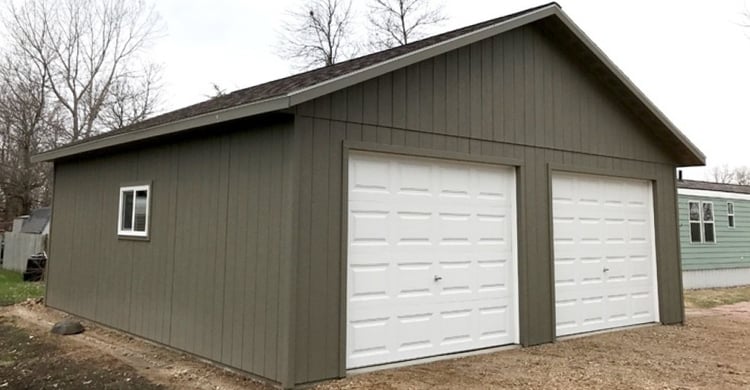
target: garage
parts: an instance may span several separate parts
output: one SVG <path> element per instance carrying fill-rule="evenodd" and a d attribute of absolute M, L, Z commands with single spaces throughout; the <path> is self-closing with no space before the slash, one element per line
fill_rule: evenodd
<path fill-rule="evenodd" d="M 644 180 L 635 180 L 603 176 L 565 173 L 554 173 L 552 177 L 554 244 L 554 258 L 556 318 L 556 335 L 562 336 L 659 321 L 652 195 L 651 182 Z"/>
<path fill-rule="evenodd" d="M 392 363 L 456 357 L 456 353 L 506 345 L 535 346 L 556 341 L 556 337 L 643 323 L 681 324 L 684 320 L 675 168 L 705 164 L 705 156 L 601 51 L 554 2 L 385 50 L 243 89 L 155 117 L 114 132 L 38 154 L 33 159 L 54 163 L 52 219 L 45 305 L 256 375 L 281 388 L 303 387 L 346 375 L 353 369 L 381 369 Z M 119 226 L 120 194 L 132 185 L 146 187 L 149 207 L 145 230 L 134 236 Z"/>
<path fill-rule="evenodd" d="M 347 369 L 515 343 L 518 343 L 515 198 L 515 169 L 511 167 L 389 154 L 354 152 L 349 155 L 348 174 Z"/>

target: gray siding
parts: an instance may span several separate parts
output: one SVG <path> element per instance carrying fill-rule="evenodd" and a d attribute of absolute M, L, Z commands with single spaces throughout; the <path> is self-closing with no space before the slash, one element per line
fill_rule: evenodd
<path fill-rule="evenodd" d="M 674 157 L 667 154 L 648 128 L 595 79 L 587 74 L 585 65 L 576 62 L 532 25 L 465 47 L 298 106 L 295 136 L 300 146 L 299 213 L 297 217 L 299 252 L 296 280 L 295 343 L 295 377 L 297 384 L 341 376 L 344 372 L 345 259 L 342 253 L 342 230 L 345 207 L 342 203 L 344 162 L 342 152 L 346 143 L 366 144 L 376 149 L 392 147 L 464 155 L 501 157 L 519 160 L 519 270 L 521 343 L 528 346 L 554 340 L 554 308 L 551 242 L 549 171 L 554 168 L 643 178 L 654 182 L 656 232 L 661 321 L 667 324 L 678 323 L 683 319 L 677 224 L 675 209 Z"/>
<path fill-rule="evenodd" d="M 55 191 L 47 301 L 49 305 L 276 381 L 288 383 L 289 342 L 293 199 L 291 161 L 292 121 L 274 125 L 232 124 L 238 131 L 196 138 L 161 146 L 150 146 L 100 157 L 57 163 L 55 170 Z M 148 241 L 118 239 L 116 232 L 119 186 L 131 182 L 152 182 L 150 236 Z"/>

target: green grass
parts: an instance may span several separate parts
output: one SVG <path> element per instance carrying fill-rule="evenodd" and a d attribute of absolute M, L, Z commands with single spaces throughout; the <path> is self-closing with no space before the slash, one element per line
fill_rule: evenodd
<path fill-rule="evenodd" d="M 30 298 L 38 298 L 43 296 L 45 287 L 44 282 L 24 282 L 21 273 L 0 269 L 0 305 L 8 305 L 18 303 Z"/>
<path fill-rule="evenodd" d="M 684 291 L 684 298 L 686 307 L 699 308 L 711 308 L 716 306 L 725 305 L 741 302 L 750 301 L 750 286 L 741 286 L 741 287 L 688 290 Z"/>

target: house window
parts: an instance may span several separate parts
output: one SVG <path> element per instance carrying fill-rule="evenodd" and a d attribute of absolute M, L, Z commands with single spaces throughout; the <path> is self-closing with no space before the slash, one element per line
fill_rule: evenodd
<path fill-rule="evenodd" d="M 120 188 L 119 204 L 118 235 L 125 236 L 148 237 L 148 230 L 150 201 L 149 197 L 150 193 L 150 185 L 141 185 L 139 186 L 128 186 Z"/>
<path fill-rule="evenodd" d="M 689 201 L 689 211 L 690 243 L 716 243 L 715 231 L 714 211 L 712 202 L 707 202 Z"/>
<path fill-rule="evenodd" d="M 700 203 L 691 201 L 689 204 L 689 215 L 690 235 L 690 239 L 691 243 L 698 243 L 702 242 L 701 235 Z"/>
<path fill-rule="evenodd" d="M 703 233 L 704 242 L 711 243 L 715 242 L 714 216 L 713 207 L 713 203 L 709 202 L 702 202 L 702 218 L 704 234 Z"/>
<path fill-rule="evenodd" d="M 728 227 L 733 228 L 735 227 L 735 223 L 734 206 L 733 202 L 727 202 L 727 217 Z"/>

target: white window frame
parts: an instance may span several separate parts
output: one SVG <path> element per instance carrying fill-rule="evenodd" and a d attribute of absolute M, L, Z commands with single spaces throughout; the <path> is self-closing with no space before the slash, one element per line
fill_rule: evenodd
<path fill-rule="evenodd" d="M 734 202 L 728 200 L 727 205 L 727 223 L 728 227 L 732 229 L 736 227 L 735 206 Z M 731 213 L 729 212 L 730 206 L 731 204 Z M 731 224 L 730 221 L 730 216 L 731 218 Z"/>
<path fill-rule="evenodd" d="M 701 226 L 702 234 L 701 238 L 702 242 L 707 243 L 714 244 L 717 242 L 716 221 L 715 207 L 714 206 L 713 201 L 700 201 L 700 208 Z M 705 224 L 709 224 L 713 225 L 713 241 L 705 241 Z M 712 221 L 706 222 L 704 218 L 704 204 L 711 204 Z"/>
<path fill-rule="evenodd" d="M 134 237 L 148 237 L 150 220 L 150 212 L 151 194 L 150 185 L 137 185 L 133 186 L 124 186 L 120 187 L 119 192 L 118 217 L 118 223 L 117 230 L 119 236 Z M 146 202 L 145 225 L 144 232 L 133 230 L 135 226 L 135 195 L 137 191 L 142 191 L 146 190 Z M 122 213 L 124 197 L 124 193 L 133 191 L 133 209 L 131 217 L 131 230 L 123 230 L 123 219 Z"/>
<path fill-rule="evenodd" d="M 688 203 L 688 231 L 689 239 L 690 243 L 698 244 L 703 243 L 703 238 L 704 238 L 703 234 L 702 217 L 702 206 L 700 201 L 696 201 L 690 200 Z M 698 220 L 691 220 L 691 204 L 694 203 L 698 205 Z M 699 240 L 697 241 L 693 240 L 692 231 L 692 224 L 698 224 L 699 228 Z"/>
<path fill-rule="evenodd" d="M 717 244 L 716 212 L 713 201 L 688 200 L 688 236 L 690 244 Z M 697 203 L 699 210 L 699 220 L 690 220 L 690 204 Z M 711 204 L 711 208 L 713 216 L 713 221 L 705 221 L 704 217 L 703 206 L 705 204 Z M 713 241 L 705 241 L 705 225 L 709 224 L 713 225 Z M 694 241 L 692 235 L 692 224 L 699 224 L 700 228 L 700 241 Z"/>

